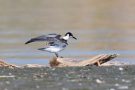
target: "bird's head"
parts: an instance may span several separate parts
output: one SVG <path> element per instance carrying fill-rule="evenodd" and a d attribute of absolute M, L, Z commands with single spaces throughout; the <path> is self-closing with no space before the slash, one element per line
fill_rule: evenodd
<path fill-rule="evenodd" d="M 63 38 L 63 39 L 68 40 L 70 37 L 77 40 L 77 38 L 73 36 L 74 35 L 70 32 L 67 32 Z"/>

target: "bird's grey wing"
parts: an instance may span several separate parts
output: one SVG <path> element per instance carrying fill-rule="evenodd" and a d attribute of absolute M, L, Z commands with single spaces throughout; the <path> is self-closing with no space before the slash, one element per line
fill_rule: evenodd
<path fill-rule="evenodd" d="M 49 46 L 55 46 L 65 48 L 68 44 L 66 40 L 63 40 L 55 38 L 55 42 L 49 42 Z"/>
<path fill-rule="evenodd" d="M 45 35 L 48 37 L 54 37 L 61 36 L 61 35 L 53 33 L 51 34 Z"/>
<path fill-rule="evenodd" d="M 62 35 L 54 34 L 47 34 L 49 35 L 45 35 L 39 36 L 35 38 L 33 38 L 26 42 L 25 44 L 32 43 L 30 42 L 42 41 L 53 42 L 57 39 L 55 38 L 60 38 L 61 36 Z"/>

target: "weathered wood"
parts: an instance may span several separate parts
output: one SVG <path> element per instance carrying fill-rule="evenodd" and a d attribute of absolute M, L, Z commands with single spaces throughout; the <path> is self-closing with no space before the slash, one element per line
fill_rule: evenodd
<path fill-rule="evenodd" d="M 78 59 L 70 58 L 53 58 L 50 62 L 50 66 L 53 67 L 63 67 L 68 66 L 66 67 L 75 66 L 83 66 L 94 65 L 101 66 L 102 64 L 107 62 L 117 57 L 119 55 L 117 54 L 100 54 L 102 55 L 98 55 L 90 59 L 86 60 L 78 61 Z"/>
<path fill-rule="evenodd" d="M 100 54 L 102 55 L 98 55 L 90 59 L 86 60 L 81 60 L 81 61 L 77 59 L 73 58 L 56 58 L 56 57 L 51 60 L 50 62 L 50 66 L 53 67 L 63 67 L 78 66 L 85 66 L 92 65 L 103 66 L 101 65 L 117 57 L 119 55 L 117 54 Z M 12 64 L 9 64 L 5 62 L 3 61 L 5 60 L 0 60 L 0 67 L 6 67 L 13 68 L 18 67 L 20 67 Z M 26 66 L 33 67 L 40 67 L 43 65 L 33 65 L 29 64 L 31 65 L 26 65 L 23 67 L 28 67 Z"/>
<path fill-rule="evenodd" d="M 5 62 L 2 60 L 0 60 L 0 67 L 6 67 L 11 68 L 18 67 L 18 66 L 11 64 L 9 64 Z"/>

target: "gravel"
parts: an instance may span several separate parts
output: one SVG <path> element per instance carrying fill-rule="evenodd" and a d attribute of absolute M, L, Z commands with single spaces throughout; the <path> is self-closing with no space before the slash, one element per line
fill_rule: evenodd
<path fill-rule="evenodd" d="M 135 86 L 135 65 L 125 65 L 121 66 L 105 66 L 99 67 L 95 66 L 77 67 L 71 67 L 53 68 L 48 67 L 30 68 L 0 68 L 0 90 L 134 90 Z"/>

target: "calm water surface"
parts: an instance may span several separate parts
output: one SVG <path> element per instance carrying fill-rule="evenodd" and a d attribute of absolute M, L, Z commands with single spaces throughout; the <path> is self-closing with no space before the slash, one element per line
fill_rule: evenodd
<path fill-rule="evenodd" d="M 109 1 L 105 0 L 104 1 L 88 0 L 73 0 L 75 1 L 69 0 L 56 0 L 52 2 L 49 0 L 41 0 L 39 1 L 35 0 L 31 1 L 23 0 L 18 1 L 6 0 L 0 0 L 0 58 L 5 60 L 7 62 L 20 65 L 31 63 L 32 64 L 47 64 L 54 54 L 48 53 L 49 52 L 38 51 L 37 48 L 43 47 L 45 43 L 34 43 L 27 45 L 23 44 L 29 39 L 40 35 L 52 33 L 58 33 L 63 35 L 68 31 L 72 32 L 79 40 L 75 40 L 71 39 L 69 42 L 69 46 L 63 51 L 58 54 L 64 57 L 78 58 L 81 60 L 89 58 L 92 56 L 105 53 L 110 54 L 117 53 L 121 56 L 111 61 L 113 62 L 117 61 L 126 63 L 135 64 L 135 24 L 134 26 L 135 21 L 135 17 L 134 7 L 135 9 L 134 1 L 118 0 Z"/>
<path fill-rule="evenodd" d="M 69 46 L 63 51 L 58 54 L 62 55 L 64 57 L 75 57 L 80 59 L 81 60 L 89 58 L 92 56 L 105 53 L 110 54 L 116 53 L 120 54 L 120 56 L 114 60 L 112 60 L 112 62 L 116 61 L 120 62 L 133 63 L 135 64 L 135 56 L 134 58 L 135 52 L 134 47 L 131 45 L 135 43 L 134 36 L 132 36 L 133 32 L 135 35 L 135 32 L 134 32 L 131 30 L 132 33 L 120 34 L 120 32 L 116 30 L 109 30 L 111 31 L 105 30 L 74 30 L 71 32 L 73 32 L 78 39 L 79 40 L 70 39 L 69 44 Z M 19 31 L 18 33 L 18 30 L 13 30 L 13 31 L 6 33 L 8 32 L 4 31 L 0 34 L 1 38 L 0 39 L 1 44 L 0 49 L 1 47 L 0 56 L 0 57 L 10 63 L 13 63 L 21 65 L 30 63 L 37 64 L 47 64 L 54 54 L 37 50 L 37 48 L 43 47 L 46 44 L 42 42 L 38 43 L 34 43 L 27 45 L 23 44 L 32 37 L 35 37 L 39 35 L 51 33 L 51 31 L 41 31 L 43 30 L 36 32 L 38 31 L 31 32 L 30 30 L 29 32 L 24 30 L 24 32 Z M 64 30 L 63 32 L 61 31 L 56 32 L 64 35 L 65 32 L 69 30 Z M 117 37 L 116 33 L 119 34 Z"/>

